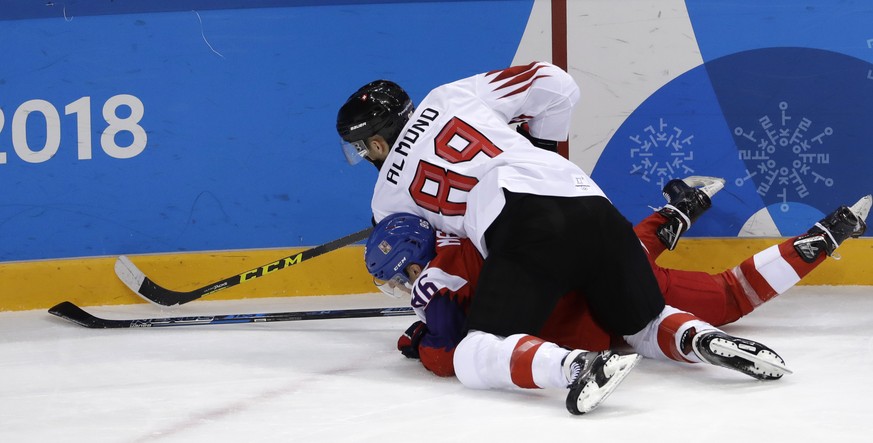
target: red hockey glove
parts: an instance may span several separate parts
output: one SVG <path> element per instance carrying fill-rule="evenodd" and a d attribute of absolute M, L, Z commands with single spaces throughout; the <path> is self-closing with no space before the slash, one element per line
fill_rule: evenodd
<path fill-rule="evenodd" d="M 397 348 L 405 357 L 417 359 L 419 358 L 419 344 L 427 331 L 426 325 L 421 321 L 415 321 L 398 340 L 397 344 Z"/>

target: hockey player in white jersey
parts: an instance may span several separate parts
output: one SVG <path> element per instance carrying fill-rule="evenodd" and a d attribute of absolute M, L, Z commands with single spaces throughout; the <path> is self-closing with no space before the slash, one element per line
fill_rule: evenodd
<path fill-rule="evenodd" d="M 537 148 L 507 124 L 525 122 L 532 137 L 544 140 L 566 140 L 569 129 L 571 112 L 579 97 L 579 91 L 572 77 L 553 65 L 541 62 L 478 75 L 439 87 L 432 91 L 415 110 L 406 93 L 397 85 L 387 81 L 379 81 L 366 85 L 353 95 L 341 109 L 337 124 L 348 160 L 353 163 L 365 157 L 381 169 L 371 203 L 376 223 L 390 213 L 403 212 L 417 213 L 445 232 L 470 238 L 485 253 L 485 232 L 503 207 L 504 189 L 517 193 L 562 197 L 605 196 L 599 187 L 577 166 L 557 154 Z M 397 102 L 389 107 L 374 106 L 375 102 L 391 99 Z"/>
<path fill-rule="evenodd" d="M 540 62 L 472 76 L 434 89 L 415 110 L 407 94 L 397 84 L 382 80 L 367 84 L 350 96 L 337 115 L 337 127 L 349 162 L 366 159 L 380 169 L 371 204 L 375 222 L 395 213 L 412 213 L 429 221 L 438 230 L 470 239 L 485 259 L 466 321 L 467 334 L 456 350 L 456 357 L 473 361 L 501 346 L 507 337 L 517 334 L 537 334 L 560 299 L 568 291 L 577 290 L 584 295 L 594 319 L 609 333 L 624 336 L 628 342 L 656 342 L 654 325 L 675 311 L 667 309 L 647 258 L 631 226 L 584 171 L 564 157 L 533 146 L 536 142 L 567 140 L 571 113 L 579 98 L 578 86 L 566 72 L 548 63 Z M 526 123 L 529 133 L 520 135 L 509 123 Z M 582 367 L 587 353 L 576 355 Z M 783 365 L 782 359 L 773 352 L 777 365 Z"/>

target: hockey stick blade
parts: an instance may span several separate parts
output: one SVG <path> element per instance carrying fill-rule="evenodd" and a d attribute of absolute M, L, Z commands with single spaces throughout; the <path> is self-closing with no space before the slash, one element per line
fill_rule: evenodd
<path fill-rule="evenodd" d="M 198 299 L 209 294 L 243 283 L 316 257 L 367 238 L 372 231 L 371 227 L 362 230 L 322 245 L 287 256 L 275 261 L 220 280 L 191 291 L 176 291 L 162 287 L 148 277 L 126 256 L 119 256 L 115 264 L 115 271 L 120 280 L 135 293 L 150 302 L 164 306 L 172 306 L 184 304 Z"/>
<path fill-rule="evenodd" d="M 49 313 L 87 328 L 98 329 L 139 328 L 208 325 L 275 322 L 282 321 L 317 320 L 349 318 L 386 317 L 415 315 L 411 307 L 394 307 L 306 311 L 290 312 L 212 315 L 158 318 L 129 319 L 121 320 L 100 318 L 88 312 L 71 302 L 64 301 L 49 309 Z"/>

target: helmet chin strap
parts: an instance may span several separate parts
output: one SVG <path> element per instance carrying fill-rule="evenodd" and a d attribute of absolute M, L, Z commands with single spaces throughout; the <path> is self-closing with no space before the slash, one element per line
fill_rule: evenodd
<path fill-rule="evenodd" d="M 380 170 L 384 163 L 384 160 L 370 160 L 368 159 L 372 165 L 373 164 L 376 168 L 378 170 Z"/>

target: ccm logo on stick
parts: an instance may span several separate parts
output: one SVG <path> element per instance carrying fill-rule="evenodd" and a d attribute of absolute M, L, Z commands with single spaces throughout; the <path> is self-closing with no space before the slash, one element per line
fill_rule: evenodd
<path fill-rule="evenodd" d="M 302 258 L 302 252 L 291 257 L 287 257 L 277 261 L 260 267 L 243 273 L 239 275 L 240 279 L 240 282 L 244 282 L 284 268 L 284 267 L 296 264 L 300 262 Z"/>

